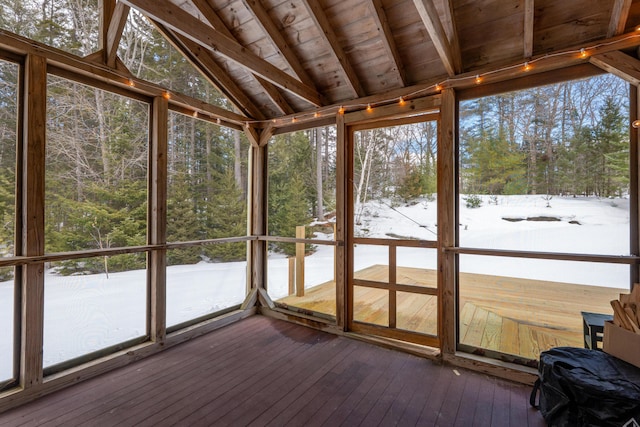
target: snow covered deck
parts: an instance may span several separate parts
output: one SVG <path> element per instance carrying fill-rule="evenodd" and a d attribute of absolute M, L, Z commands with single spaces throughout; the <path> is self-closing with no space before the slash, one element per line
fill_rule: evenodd
<path fill-rule="evenodd" d="M 610 300 L 617 299 L 621 292 L 629 292 L 623 289 L 581 285 L 557 282 L 468 273 L 460 273 L 460 343 L 531 359 L 537 359 L 540 351 L 557 346 L 583 346 L 581 311 L 601 313 L 611 313 Z M 411 325 L 411 330 L 431 334 L 436 334 L 436 297 L 405 293 L 403 298 L 397 298 L 398 326 Z M 388 291 L 383 289 L 356 287 L 354 314 L 355 319 L 385 326 L 388 320 Z M 288 296 L 276 302 L 288 305 L 335 316 L 335 283 L 331 281 L 306 290 L 305 297 Z M 436 271 L 432 270 L 397 267 L 398 282 L 430 287 L 436 287 Z M 357 278 L 384 282 L 388 276 L 388 266 L 375 265 L 355 273 Z M 404 319 L 401 324 L 400 315 Z"/>

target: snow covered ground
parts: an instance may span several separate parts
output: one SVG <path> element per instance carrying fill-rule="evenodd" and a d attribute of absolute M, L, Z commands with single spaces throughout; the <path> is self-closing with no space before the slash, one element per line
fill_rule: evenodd
<path fill-rule="evenodd" d="M 625 199 L 555 197 L 549 200 L 542 196 L 482 196 L 482 206 L 470 210 L 461 201 L 460 216 L 460 245 L 466 247 L 619 255 L 629 254 L 629 202 Z M 61 277 L 48 270 L 45 278 L 44 365 L 48 366 L 143 335 L 146 330 L 146 271 L 140 270 L 120 273 L 81 276 Z M 246 262 L 212 264 L 203 262 L 195 265 L 169 267 L 167 271 L 167 309 L 168 325 L 173 325 L 241 303 L 245 294 Z M 629 267 L 622 265 L 473 256 L 461 256 L 460 271 L 623 288 L 628 287 Z M 388 202 L 373 201 L 365 206 L 357 228 L 362 237 L 437 239 L 436 202 L 423 199 L 414 204 L 396 206 Z M 0 288 L 0 380 L 11 377 L 13 331 L 13 282 L 3 282 Z M 305 259 L 306 286 L 310 287 L 333 279 L 333 246 L 318 245 L 316 252 Z M 284 256 L 271 254 L 268 266 L 268 290 L 274 300 L 287 295 L 288 263 Z M 399 248 L 398 265 L 433 269 L 436 264 L 436 251 L 432 249 Z M 386 248 L 360 244 L 355 250 L 355 271 L 374 264 L 385 264 L 389 261 Z M 538 221 L 526 220 L 539 217 L 554 217 L 557 221 Z M 332 235 L 317 235 L 321 239 L 332 239 Z"/>

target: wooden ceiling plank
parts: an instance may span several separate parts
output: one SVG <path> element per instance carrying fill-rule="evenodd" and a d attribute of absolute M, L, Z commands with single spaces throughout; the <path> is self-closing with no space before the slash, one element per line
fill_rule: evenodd
<path fill-rule="evenodd" d="M 369 4 L 372 10 L 372 15 L 376 23 L 384 47 L 388 57 L 391 61 L 393 65 L 392 70 L 397 76 L 398 80 L 405 86 L 407 85 L 407 78 L 406 71 L 398 50 L 385 12 L 382 4 L 382 0 L 372 0 Z"/>
<path fill-rule="evenodd" d="M 607 37 L 612 37 L 624 33 L 632 2 L 632 0 L 614 0 L 614 4 L 612 10 L 610 23 L 609 24 Z"/>
<path fill-rule="evenodd" d="M 625 80 L 637 86 L 640 85 L 640 60 L 637 59 L 620 51 L 612 51 L 593 56 L 591 57 L 590 62 L 600 68 Z"/>
<path fill-rule="evenodd" d="M 350 87 L 355 98 L 367 95 L 356 73 L 348 59 L 325 13 L 317 0 L 302 0 L 303 5 L 305 6 L 315 26 L 318 28 L 325 41 L 330 47 L 331 53 L 340 65 L 342 72 L 346 78 L 346 82 Z"/>
<path fill-rule="evenodd" d="M 256 21 L 267 36 L 277 48 L 280 54 L 299 80 L 311 87 L 315 87 L 315 84 L 302 65 L 299 59 L 285 39 L 282 32 L 273 21 L 266 10 L 258 0 L 242 0 L 247 8 L 253 15 Z"/>
<path fill-rule="evenodd" d="M 211 51 L 219 54 L 233 61 L 270 82 L 314 105 L 319 106 L 323 104 L 321 96 L 315 88 L 309 87 L 248 50 L 234 40 L 226 36 L 216 29 L 212 28 L 198 19 L 166 0 L 120 0 L 128 5 L 135 8 L 148 17 L 163 24 Z"/>
<path fill-rule="evenodd" d="M 194 4 L 212 26 L 215 29 L 231 39 L 237 41 L 235 37 L 222 20 L 207 0 L 192 0 Z M 292 114 L 294 110 L 274 85 L 254 74 L 252 74 L 267 96 L 278 110 L 283 114 Z M 307 84 L 311 81 L 307 82 L 302 82 L 314 88 L 316 87 L 312 84 Z"/>
<path fill-rule="evenodd" d="M 534 2 L 536 0 L 524 0 L 525 4 L 524 13 L 524 27 L 523 31 L 524 37 L 524 58 L 528 59 L 533 56 L 534 32 L 534 13 L 535 9 Z"/>
<path fill-rule="evenodd" d="M 265 116 L 263 113 L 251 100 L 237 84 L 229 77 L 227 72 L 216 62 L 214 57 L 210 52 L 191 40 L 183 36 L 168 29 L 161 24 L 154 22 L 160 32 L 214 87 L 228 98 L 230 102 L 244 114 L 252 118 L 263 120 Z"/>
<path fill-rule="evenodd" d="M 452 48 L 438 14 L 432 0 L 414 0 L 415 6 L 427 30 L 448 74 L 453 76 L 461 72 L 460 68 L 456 69 L 456 61 L 453 54 Z"/>
<path fill-rule="evenodd" d="M 106 57 L 106 64 L 112 68 L 116 66 L 117 52 L 123 32 L 129 13 L 130 7 L 120 2 L 118 2 L 115 7 L 106 35 L 104 50 Z"/>

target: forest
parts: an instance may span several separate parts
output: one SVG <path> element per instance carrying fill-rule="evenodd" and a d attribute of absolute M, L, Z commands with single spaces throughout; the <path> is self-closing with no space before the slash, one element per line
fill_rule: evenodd
<path fill-rule="evenodd" d="M 612 76 L 607 75 L 461 102 L 460 108 L 459 163 L 461 198 L 476 194 L 530 194 L 610 197 L 627 195 L 629 161 L 627 84 Z M 45 251 L 50 253 L 142 245 L 147 242 L 149 151 L 149 105 L 145 100 L 124 97 L 50 74 L 48 85 L 46 162 Z M 179 242 L 243 236 L 247 233 L 247 164 L 249 144 L 243 134 L 194 117 L 172 112 L 169 117 L 168 196 L 167 242 Z M 310 225 L 330 219 L 335 208 L 336 130 L 331 126 L 274 137 L 268 147 L 268 234 L 293 238 L 296 225 Z M 436 198 L 437 122 L 431 121 L 355 133 L 353 185 L 356 223 L 368 201 L 384 199 L 393 205 L 411 202 L 421 197 Z M 0 27 L 83 57 L 96 52 L 98 36 L 98 0 L 0 0 Z M 131 10 L 118 52 L 124 64 L 135 76 L 228 109 L 234 108 L 180 55 L 144 17 Z M 0 257 L 15 255 L 15 218 L 18 75 L 18 64 L 0 61 Z M 245 243 L 194 246 L 168 252 L 168 265 L 243 260 L 247 256 Z M 145 267 L 145 253 L 59 262 L 54 266 L 59 274 L 108 273 Z M 273 243 L 269 249 L 290 255 L 295 251 L 292 244 Z"/>

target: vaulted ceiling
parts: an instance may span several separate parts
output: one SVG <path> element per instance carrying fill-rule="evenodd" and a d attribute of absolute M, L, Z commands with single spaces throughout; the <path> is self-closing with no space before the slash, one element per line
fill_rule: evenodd
<path fill-rule="evenodd" d="M 626 48 L 640 45 L 640 33 L 633 33 L 640 23 L 640 0 L 285 0 L 119 0 L 106 2 L 110 41 L 116 43 L 130 7 L 137 9 L 152 20 L 164 34 L 245 115 L 253 119 L 264 120 L 358 100 L 374 99 L 422 90 L 436 85 L 513 68 L 519 64 L 540 63 L 558 53 L 569 53 L 576 49 L 607 46 L 606 41 L 620 42 L 620 35 L 630 34 L 633 39 L 621 44 Z"/>

